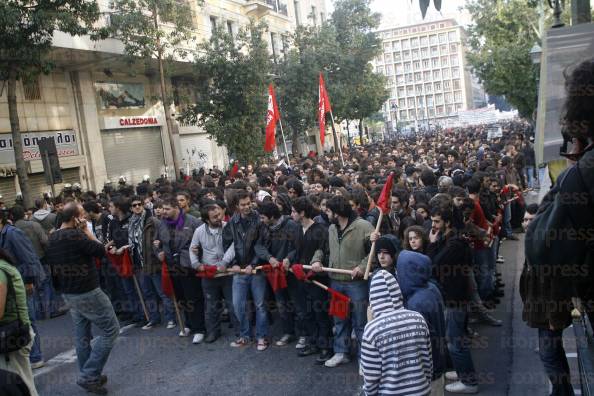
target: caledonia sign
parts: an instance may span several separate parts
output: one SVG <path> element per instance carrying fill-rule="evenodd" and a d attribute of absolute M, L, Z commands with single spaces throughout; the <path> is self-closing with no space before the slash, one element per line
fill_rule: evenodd
<path fill-rule="evenodd" d="M 102 129 L 114 129 L 131 128 L 148 127 L 161 126 L 162 124 L 161 118 L 157 116 L 134 116 L 132 117 L 104 117 L 103 122 Z"/>

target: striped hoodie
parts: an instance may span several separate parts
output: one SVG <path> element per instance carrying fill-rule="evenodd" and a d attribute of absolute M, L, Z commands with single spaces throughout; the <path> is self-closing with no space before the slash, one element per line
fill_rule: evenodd
<path fill-rule="evenodd" d="M 364 377 L 364 391 L 366 395 L 379 395 L 418 396 L 429 395 L 431 390 L 432 368 L 432 359 L 430 338 L 427 326 L 421 314 L 404 309 L 402 296 L 400 288 L 394 276 L 383 269 L 375 273 L 371 281 L 369 300 L 374 319 L 366 324 L 361 347 L 361 365 Z"/>

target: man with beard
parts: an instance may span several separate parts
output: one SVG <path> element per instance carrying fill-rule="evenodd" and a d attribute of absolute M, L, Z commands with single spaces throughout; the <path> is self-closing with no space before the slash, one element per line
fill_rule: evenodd
<path fill-rule="evenodd" d="M 409 199 L 410 195 L 407 190 L 401 188 L 397 188 L 392 191 L 391 202 L 391 212 L 389 216 L 392 226 L 393 234 L 397 236 L 401 240 L 403 240 L 404 234 L 404 230 L 410 226 L 415 225 L 423 225 L 423 220 L 421 216 L 417 214 L 415 210 L 409 207 Z"/>

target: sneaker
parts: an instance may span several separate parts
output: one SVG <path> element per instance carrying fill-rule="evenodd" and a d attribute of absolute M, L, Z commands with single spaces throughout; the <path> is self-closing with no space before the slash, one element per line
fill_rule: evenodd
<path fill-rule="evenodd" d="M 320 354 L 316 359 L 316 364 L 322 365 L 323 364 L 331 358 L 333 354 L 332 355 L 332 350 L 328 349 L 322 349 Z"/>
<path fill-rule="evenodd" d="M 445 373 L 445 376 L 446 380 L 453 381 L 458 381 L 459 379 L 456 371 L 449 371 Z"/>
<path fill-rule="evenodd" d="M 96 394 L 101 395 L 105 395 L 109 392 L 105 389 L 101 383 L 102 382 L 89 382 L 80 379 L 76 381 L 77 385 L 86 390 L 87 392 Z"/>
<path fill-rule="evenodd" d="M 190 329 L 186 327 L 187 328 L 184 328 L 181 332 L 180 330 L 179 337 L 188 337 L 190 333 Z"/>
<path fill-rule="evenodd" d="M 172 329 L 176 327 L 176 323 L 173 321 L 168 321 L 167 324 L 166 328 L 168 329 Z"/>
<path fill-rule="evenodd" d="M 216 341 L 219 338 L 220 334 L 218 333 L 211 333 L 207 335 L 204 340 L 205 343 L 212 343 Z"/>
<path fill-rule="evenodd" d="M 269 345 L 267 340 L 263 338 L 257 340 L 257 350 L 260 351 L 265 351 L 268 347 Z"/>
<path fill-rule="evenodd" d="M 496 263 L 501 264 L 505 262 L 505 260 L 502 256 L 498 256 L 497 260 L 496 258 Z"/>
<path fill-rule="evenodd" d="M 488 313 L 483 313 L 479 315 L 478 320 L 479 318 L 479 323 L 486 324 L 491 326 L 498 327 L 502 326 L 502 321 L 495 318 L 491 315 Z"/>
<path fill-rule="evenodd" d="M 508 240 L 517 241 L 519 240 L 518 237 L 512 234 L 513 235 L 510 235 L 506 237 Z M 477 388 L 478 390 L 478 387 Z"/>
<path fill-rule="evenodd" d="M 315 346 L 311 345 L 309 345 L 304 348 L 299 350 L 298 355 L 300 357 L 305 357 L 319 353 L 319 349 Z"/>
<path fill-rule="evenodd" d="M 350 360 L 346 354 L 344 353 L 335 353 L 334 356 L 325 362 L 324 365 L 331 368 L 336 367 L 342 364 L 348 363 Z"/>
<path fill-rule="evenodd" d="M 201 343 L 204 339 L 205 337 L 203 333 L 195 333 L 192 342 L 193 344 L 197 344 Z"/>
<path fill-rule="evenodd" d="M 239 347 L 243 347 L 249 345 L 249 340 L 245 338 L 241 337 L 239 337 L 234 341 L 230 343 L 230 346 L 235 348 Z"/>
<path fill-rule="evenodd" d="M 467 385 L 463 383 L 460 381 L 449 384 L 444 387 L 446 391 L 451 393 L 464 394 L 474 394 L 478 393 L 478 385 Z"/>
<path fill-rule="evenodd" d="M 149 330 L 159 325 L 160 323 L 161 322 L 153 321 L 149 321 L 147 324 L 142 327 L 142 330 Z"/>
<path fill-rule="evenodd" d="M 134 323 L 134 327 L 137 328 L 141 328 L 148 324 L 149 322 L 143 319 L 139 319 L 141 320 L 135 320 Z"/>
<path fill-rule="evenodd" d="M 289 334 L 285 334 L 274 344 L 277 346 L 285 346 L 287 345 L 294 340 L 294 338 L 293 336 Z"/>
<path fill-rule="evenodd" d="M 307 345 L 307 341 L 306 337 L 299 337 L 298 341 L 295 347 L 297 349 L 304 349 Z"/>
<path fill-rule="evenodd" d="M 30 364 L 32 369 L 37 369 L 41 368 L 45 366 L 45 362 L 43 360 L 39 360 L 41 361 L 33 362 Z"/>

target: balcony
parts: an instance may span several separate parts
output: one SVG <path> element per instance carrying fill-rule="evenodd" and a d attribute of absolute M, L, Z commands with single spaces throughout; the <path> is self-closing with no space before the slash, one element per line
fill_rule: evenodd
<path fill-rule="evenodd" d="M 277 0 L 246 0 L 246 4 L 244 7 L 248 16 L 262 17 L 266 15 L 271 11 L 275 13 L 283 15 L 288 17 L 288 10 L 287 5 Z"/>

